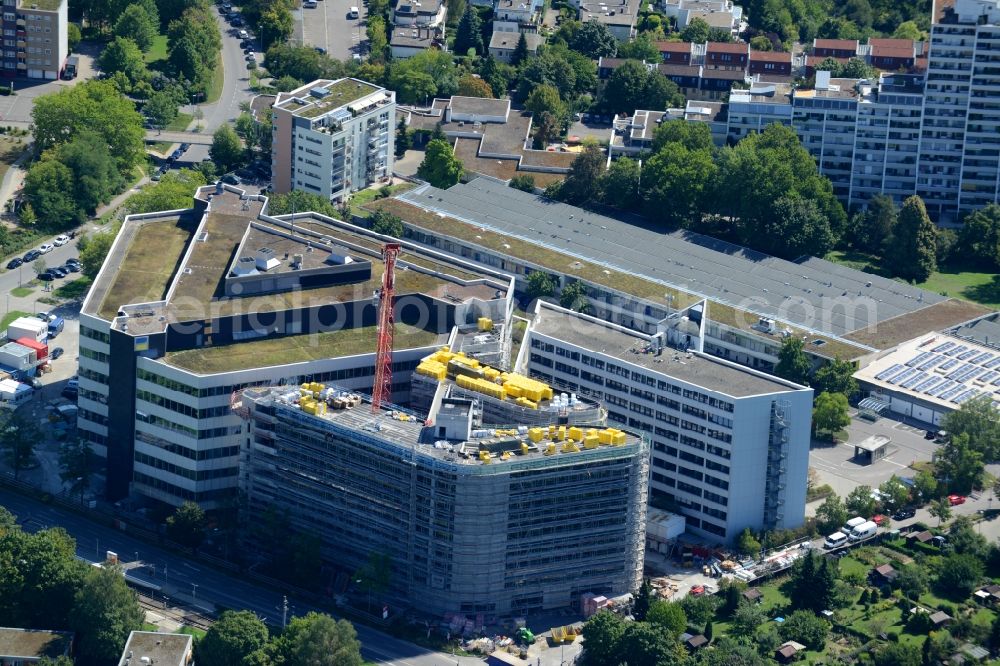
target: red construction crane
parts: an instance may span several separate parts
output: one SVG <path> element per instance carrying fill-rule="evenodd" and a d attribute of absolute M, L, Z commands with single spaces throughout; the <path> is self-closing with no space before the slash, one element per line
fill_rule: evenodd
<path fill-rule="evenodd" d="M 377 319 L 377 345 L 374 387 L 372 393 L 372 413 L 378 413 L 383 403 L 387 403 L 391 400 L 392 374 L 392 357 L 394 322 L 393 306 L 394 300 L 394 270 L 396 259 L 401 249 L 400 243 L 385 243 L 382 252 L 384 267 L 381 290 L 379 296 Z"/>

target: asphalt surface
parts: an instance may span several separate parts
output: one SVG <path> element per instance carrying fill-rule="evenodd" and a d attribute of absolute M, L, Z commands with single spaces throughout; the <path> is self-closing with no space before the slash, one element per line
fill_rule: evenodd
<path fill-rule="evenodd" d="M 294 11 L 296 22 L 296 34 L 303 44 L 325 49 L 328 55 L 334 59 L 345 60 L 361 53 L 366 41 L 366 21 L 367 9 L 360 0 L 320 0 L 315 8 L 300 8 Z M 357 6 L 360 13 L 358 20 L 346 17 L 351 6 Z"/>
<path fill-rule="evenodd" d="M 32 267 L 32 262 L 11 270 L 6 270 L 6 260 L 0 268 L 7 271 L 0 275 L 0 293 L 9 295 L 10 290 L 35 279 L 35 273 Z M 52 267 L 63 265 L 67 259 L 79 256 L 76 244 L 80 237 L 78 232 L 76 239 L 72 240 L 67 244 L 60 247 L 56 247 L 50 252 L 42 255 L 40 259 L 44 261 L 47 267 Z M 81 273 L 71 273 L 64 278 L 47 283 L 55 288 L 64 283 L 81 277 Z M 33 295 L 38 296 L 45 295 L 39 286 Z M 40 304 L 39 310 L 48 309 L 44 304 Z M 25 250 L 18 256 L 22 257 L 30 250 Z M 44 241 L 51 244 L 51 239 Z M 37 246 L 29 249 L 37 249 Z"/>
<path fill-rule="evenodd" d="M 77 555 L 91 562 L 103 561 L 106 550 L 117 553 L 120 561 L 127 564 L 137 559 L 149 567 L 130 571 L 128 575 L 160 586 L 173 597 L 210 612 L 214 604 L 228 608 L 251 610 L 273 624 L 280 624 L 282 594 L 210 568 L 202 563 L 140 540 L 120 531 L 94 523 L 77 514 L 33 500 L 0 488 L 0 504 L 17 515 L 24 528 L 31 531 L 58 526 L 64 528 L 77 542 Z M 481 659 L 453 657 L 433 652 L 362 625 L 355 625 L 365 658 L 380 664 L 404 666 L 441 666 L 483 664 Z M 292 615 L 302 615 L 310 611 L 328 611 L 289 596 Z"/>

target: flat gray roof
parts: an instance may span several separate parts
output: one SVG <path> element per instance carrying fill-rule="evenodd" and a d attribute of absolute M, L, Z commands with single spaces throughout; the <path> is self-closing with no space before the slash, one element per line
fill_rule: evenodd
<path fill-rule="evenodd" d="M 686 353 L 665 346 L 659 355 L 650 352 L 650 337 L 591 317 L 570 312 L 542 304 L 532 326 L 532 331 L 596 352 L 609 356 L 718 393 L 738 398 L 803 389 L 779 379 L 760 373 L 696 352 Z"/>
<path fill-rule="evenodd" d="M 123 666 L 127 663 L 131 665 L 141 664 L 144 657 L 148 657 L 152 664 L 164 666 L 187 666 L 189 653 L 192 647 L 192 636 L 185 634 L 165 633 L 141 631 L 132 631 L 124 649 L 119 664 Z"/>
<path fill-rule="evenodd" d="M 720 240 L 687 231 L 664 233 L 650 227 L 640 218 L 626 222 L 507 187 L 493 179 L 481 178 L 443 190 L 431 187 L 417 188 L 398 197 L 403 201 L 478 226 L 663 283 L 713 301 L 723 303 L 827 335 L 840 336 L 948 300 L 944 296 L 883 277 L 866 273 L 813 257 L 794 262 L 776 258 Z"/>

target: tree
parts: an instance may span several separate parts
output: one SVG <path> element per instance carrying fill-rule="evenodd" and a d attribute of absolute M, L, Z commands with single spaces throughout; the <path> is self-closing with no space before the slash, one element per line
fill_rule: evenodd
<path fill-rule="evenodd" d="M 209 151 L 211 158 L 221 171 L 225 172 L 230 170 L 242 161 L 244 154 L 242 143 L 239 137 L 230 125 L 224 124 L 213 133 L 213 140 Z"/>
<path fill-rule="evenodd" d="M 779 629 L 780 636 L 786 640 L 794 640 L 805 645 L 811 650 L 819 651 L 823 649 L 830 624 L 820 616 L 809 610 L 797 610 L 787 616 Z"/>
<path fill-rule="evenodd" d="M 571 281 L 562 290 L 560 294 L 560 305 L 565 308 L 580 312 L 585 312 L 590 308 L 586 289 L 582 282 L 578 281 Z"/>
<path fill-rule="evenodd" d="M 952 509 L 949 500 L 946 498 L 939 498 L 930 504 L 928 510 L 931 516 L 938 518 L 938 526 L 940 526 L 946 521 L 950 519 L 952 514 Z"/>
<path fill-rule="evenodd" d="M 873 656 L 873 661 L 875 666 L 921 666 L 921 652 L 914 644 L 906 643 L 891 642 L 881 647 Z"/>
<path fill-rule="evenodd" d="M 842 499 L 834 493 L 831 493 L 816 510 L 817 527 L 822 534 L 831 534 L 839 529 L 847 522 L 849 515 L 846 507 Z"/>
<path fill-rule="evenodd" d="M 355 577 L 359 582 L 359 586 L 368 593 L 370 607 L 372 595 L 381 594 L 387 590 L 391 582 L 392 574 L 392 559 L 384 553 L 374 552 L 369 552 L 369 556 L 365 565 L 357 571 Z"/>
<path fill-rule="evenodd" d="M 768 52 L 774 50 L 774 46 L 773 43 L 769 37 L 765 35 L 758 35 L 750 38 L 750 48 L 755 51 L 759 51 Z"/>
<path fill-rule="evenodd" d="M 988 559 L 990 545 L 986 538 L 976 531 L 972 518 L 967 515 L 960 515 L 955 518 L 949 528 L 948 535 L 949 545 L 955 553 L 972 555 L 984 563 Z"/>
<path fill-rule="evenodd" d="M 337 217 L 338 211 L 327 199 L 322 196 L 298 190 L 294 190 L 288 193 L 274 195 L 268 199 L 268 214 L 273 216 L 290 214 L 298 212 L 316 212 L 331 217 Z"/>
<path fill-rule="evenodd" d="M 916 41 L 926 41 L 926 33 L 919 28 L 915 21 L 910 20 L 899 24 L 893 33 L 893 38 L 902 39 L 908 39 Z"/>
<path fill-rule="evenodd" d="M 688 595 L 679 602 L 684 611 L 690 625 L 698 627 L 710 625 L 716 614 L 722 601 L 718 595 Z"/>
<path fill-rule="evenodd" d="M 963 257 L 979 265 L 992 269 L 997 267 L 1000 262 L 1000 205 L 992 203 L 967 215 L 959 232 L 959 245 L 963 253 Z"/>
<path fill-rule="evenodd" d="M 807 385 L 811 369 L 811 362 L 804 352 L 802 339 L 795 336 L 784 337 L 778 356 L 778 362 L 774 370 L 776 375 L 798 384 Z"/>
<path fill-rule="evenodd" d="M 78 242 L 79 256 L 82 267 L 81 273 L 92 279 L 96 277 L 100 270 L 114 241 L 118 229 L 116 227 L 113 232 L 106 231 L 83 237 Z"/>
<path fill-rule="evenodd" d="M 917 492 L 922 500 L 929 501 L 936 497 L 939 493 L 938 484 L 933 474 L 926 470 L 920 470 L 914 477 L 914 488 Z"/>
<path fill-rule="evenodd" d="M 93 215 L 101 203 L 108 201 L 116 194 L 125 188 L 126 181 L 118 170 L 114 157 L 110 154 L 108 146 L 98 134 L 84 130 L 69 142 L 63 144 L 56 149 L 54 157 L 61 163 L 70 169 L 73 175 L 73 188 L 71 193 L 76 206 L 85 213 Z M 81 221 L 82 215 L 78 215 L 76 220 Z"/>
<path fill-rule="evenodd" d="M 985 471 L 982 454 L 971 447 L 969 443 L 969 435 L 965 433 L 952 435 L 949 441 L 940 447 L 933 455 L 935 477 L 940 485 L 955 493 L 968 493 L 980 485 Z"/>
<path fill-rule="evenodd" d="M 679 603 L 660 600 L 656 600 L 651 603 L 647 614 L 645 620 L 650 623 L 667 629 L 674 638 L 678 636 L 687 628 L 687 618 L 683 609 Z"/>
<path fill-rule="evenodd" d="M 768 620 L 767 613 L 761 605 L 749 603 L 745 600 L 741 600 L 733 614 L 730 629 L 730 634 L 739 637 L 752 637 L 755 633 L 758 627 Z"/>
<path fill-rule="evenodd" d="M 632 610 L 632 616 L 637 621 L 645 621 L 652 602 L 652 586 L 648 579 L 644 578 L 635 597 Z M 543 275 L 540 273 L 532 273 L 535 274 Z"/>
<path fill-rule="evenodd" d="M 918 565 L 912 564 L 903 567 L 898 571 L 896 581 L 905 598 L 915 600 L 928 589 L 928 581 L 924 568 Z"/>
<path fill-rule="evenodd" d="M 161 130 L 171 123 L 178 116 L 178 105 L 173 95 L 165 91 L 158 91 L 153 93 L 147 101 L 143 109 L 145 114 L 154 128 Z"/>
<path fill-rule="evenodd" d="M 458 84 L 458 95 L 467 97 L 486 98 L 493 98 L 494 94 L 489 84 L 483 79 L 471 74 L 467 74 L 460 78 Z"/>
<path fill-rule="evenodd" d="M 583 149 L 573 161 L 568 175 L 564 181 L 560 191 L 560 197 L 569 204 L 581 204 L 598 195 L 600 179 L 603 174 L 605 158 L 599 146 L 595 143 L 587 141 L 584 145 Z"/>
<path fill-rule="evenodd" d="M 593 666 L 616 663 L 620 658 L 619 645 L 625 629 L 625 622 L 619 615 L 605 610 L 601 610 L 589 619 L 585 624 L 582 631 L 583 637 L 583 656 L 586 664 Z"/>
<path fill-rule="evenodd" d="M 641 622 L 633 622 L 625 626 L 620 643 L 620 658 L 624 663 L 638 666 L 676 663 L 683 658 L 683 650 L 669 634 L 667 630 L 657 625 Z"/>
<path fill-rule="evenodd" d="M 944 558 L 938 569 L 936 585 L 941 592 L 952 598 L 966 599 L 980 582 L 984 572 L 983 563 L 973 555 L 954 553 Z"/>
<path fill-rule="evenodd" d="M 887 267 L 897 276 L 907 280 L 921 282 L 925 280 L 937 269 L 936 260 L 936 228 L 928 217 L 922 198 L 915 196 L 911 196 L 905 200 L 899 214 L 894 233 L 888 244 L 886 255 Z"/>
<path fill-rule="evenodd" d="M 405 118 L 401 117 L 398 124 L 395 138 L 394 147 L 395 155 L 396 159 L 401 159 L 412 146 L 412 135 L 408 130 Z"/>
<path fill-rule="evenodd" d="M 543 143 L 556 138 L 561 134 L 568 117 L 568 111 L 559 96 L 559 92 L 555 87 L 542 84 L 533 89 L 525 103 L 525 108 L 531 112 L 535 118 L 541 118 L 547 114 L 553 119 L 552 127 L 544 132 L 537 132 L 545 136 L 538 136 Z"/>
<path fill-rule="evenodd" d="M 757 242 L 757 249 L 787 259 L 793 259 L 809 255 L 822 257 L 833 248 L 836 238 L 830 226 L 830 221 L 819 207 L 815 201 L 793 196 L 780 197 L 774 202 L 771 216 L 762 221 L 757 228 L 764 236 Z"/>
<path fill-rule="evenodd" d="M 185 546 L 196 548 L 200 545 L 204 537 L 204 530 L 206 519 L 204 511 L 196 502 L 186 501 L 167 519 L 166 523 L 168 536 L 175 541 Z"/>
<path fill-rule="evenodd" d="M 149 50 L 158 32 L 158 27 L 149 15 L 144 7 L 138 4 L 130 4 L 116 21 L 114 29 L 114 34 L 119 37 L 130 39 L 136 44 L 141 51 L 145 52 Z"/>
<path fill-rule="evenodd" d="M 850 424 L 849 404 L 847 398 L 841 393 L 825 393 L 821 393 L 815 398 L 813 412 L 813 425 L 816 432 L 826 432 L 832 442 L 835 438 L 837 433 Z"/>
<path fill-rule="evenodd" d="M 328 615 L 311 611 L 305 617 L 293 617 L 278 643 L 278 650 L 283 658 L 282 663 L 315 666 L 361 666 L 363 662 L 360 652 L 361 645 L 353 625 L 346 620 L 336 620 Z"/>
<path fill-rule="evenodd" d="M 215 664 L 222 666 L 241 666 L 246 656 L 266 645 L 269 639 L 269 632 L 267 627 L 255 613 L 248 611 L 224 611 L 197 645 L 196 659 L 200 662 Z"/>
<path fill-rule="evenodd" d="M 41 223 L 57 228 L 73 225 L 83 220 L 83 213 L 73 196 L 75 184 L 73 171 L 66 165 L 51 157 L 35 163 L 29 168 L 24 181 L 25 192 L 30 196 L 34 212 Z"/>
<path fill-rule="evenodd" d="M 529 55 L 527 41 L 524 33 L 521 33 L 510 59 L 511 64 L 516 67 L 525 62 Z"/>
<path fill-rule="evenodd" d="M 640 33 L 636 38 L 617 46 L 617 57 L 625 59 L 643 60 L 647 62 L 657 62 L 663 59 L 654 41 L 648 33 Z"/>
<path fill-rule="evenodd" d="M 1000 457 L 1000 415 L 992 406 L 992 399 L 988 396 L 978 396 L 961 404 L 959 409 L 951 411 L 942 419 L 941 427 L 953 436 L 964 434 L 968 435 L 970 445 L 983 455 L 984 460 L 992 461 Z"/>
<path fill-rule="evenodd" d="M 891 513 L 904 506 L 909 501 L 910 495 L 909 489 L 895 474 L 879 486 L 879 490 L 884 511 Z"/>
<path fill-rule="evenodd" d="M 542 271 L 532 271 L 527 277 L 527 287 L 526 292 L 531 299 L 551 296 L 555 293 L 556 284 L 555 280 L 549 274 Z"/>
<path fill-rule="evenodd" d="M 128 588 L 121 570 L 114 565 L 101 568 L 91 567 L 75 595 L 69 620 L 71 628 L 76 632 L 77 662 L 85 665 L 114 663 L 120 656 L 122 647 L 126 642 L 130 632 L 142 629 L 144 618 L 144 612 L 139 605 L 136 593 Z"/>
<path fill-rule="evenodd" d="M 464 171 L 461 161 L 455 156 L 451 145 L 445 140 L 436 139 L 430 141 L 427 146 L 424 159 L 418 168 L 417 176 L 435 187 L 446 189 L 458 183 Z"/>
<path fill-rule="evenodd" d="M 294 27 L 294 19 L 288 7 L 282 4 L 275 3 L 268 9 L 261 13 L 258 23 L 258 29 L 263 49 L 268 49 L 272 44 L 286 42 L 292 34 Z M 384 50 L 385 35 L 384 28 L 384 23 L 382 23 L 382 44 L 375 40 L 371 41 L 371 53 L 381 53 L 377 48 Z M 373 16 L 368 21 L 370 27 L 374 25 L 377 29 L 378 24 L 383 21 L 381 17 Z M 377 30 L 372 30 L 377 38 Z"/>
<path fill-rule="evenodd" d="M 605 23 L 594 20 L 590 20 L 583 23 L 570 45 L 573 50 L 578 52 L 593 60 L 603 57 L 613 57 L 617 54 L 618 42 Z"/>
<path fill-rule="evenodd" d="M 534 177 L 529 174 L 520 174 L 512 177 L 508 184 L 511 188 L 531 193 L 535 192 L 535 184 Z"/>
<path fill-rule="evenodd" d="M 703 18 L 693 18 L 688 24 L 681 33 L 681 41 L 702 44 L 708 41 L 711 27 Z"/>
<path fill-rule="evenodd" d="M 116 37 L 102 52 L 98 59 L 98 64 L 103 71 L 109 75 L 119 72 L 125 76 L 129 85 L 128 89 L 120 92 L 129 93 L 136 84 L 147 79 L 149 75 L 142 52 L 136 42 L 129 38 Z"/>
<path fill-rule="evenodd" d="M 710 150 L 689 149 L 682 143 L 667 143 L 644 164 L 641 191 L 643 211 L 652 219 L 669 226 L 691 227 L 699 220 L 717 173 Z"/>
<path fill-rule="evenodd" d="M 627 210 L 636 207 L 640 202 L 638 195 L 640 180 L 640 169 L 638 161 L 623 157 L 614 161 L 600 180 L 600 186 L 601 200 L 607 204 L 623 210 Z"/>
<path fill-rule="evenodd" d="M 748 526 L 740 535 L 737 542 L 737 550 L 742 554 L 746 556 L 751 556 L 758 555 L 761 550 L 761 543 L 754 536 Z"/>
<path fill-rule="evenodd" d="M 838 359 L 833 359 L 818 369 L 811 383 L 815 390 L 819 392 L 840 393 L 849 398 L 858 392 L 858 385 L 853 375 L 857 368 L 852 362 Z"/>
<path fill-rule="evenodd" d="M 852 490 L 848 495 L 845 501 L 848 512 L 856 516 L 867 518 L 871 517 L 875 512 L 877 508 L 876 500 L 872 497 L 872 488 L 866 485 L 859 485 Z"/>
<path fill-rule="evenodd" d="M 369 220 L 370 227 L 374 232 L 398 238 L 402 238 L 404 231 L 404 226 L 400 217 L 383 210 L 378 210 L 370 215 Z"/>
<path fill-rule="evenodd" d="M 34 459 L 34 446 L 43 439 L 42 434 L 33 420 L 25 415 L 14 412 L 10 412 L 0 427 L 0 446 L 6 453 L 7 460 L 13 470 L 15 480 L 19 479 L 20 472 L 28 467 Z"/>
<path fill-rule="evenodd" d="M 650 71 L 639 61 L 629 60 L 616 69 L 609 78 L 600 99 L 600 107 L 608 113 L 623 113 L 630 115 L 637 109 L 662 110 L 669 107 L 683 106 L 685 99 L 675 84 L 657 71 Z"/>
<path fill-rule="evenodd" d="M 873 197 L 868 204 L 868 208 L 860 218 L 858 224 L 854 230 L 854 242 L 859 248 L 879 255 L 885 248 L 894 231 L 899 216 L 893 198 L 880 194 Z"/>
<path fill-rule="evenodd" d="M 74 439 L 63 444 L 60 448 L 59 456 L 60 478 L 64 483 L 70 483 L 70 492 L 79 495 L 82 501 L 84 493 L 89 486 L 93 470 L 93 455 L 89 444 L 79 439 Z"/>
<path fill-rule="evenodd" d="M 705 123 L 694 123 L 678 119 L 663 122 L 654 130 L 652 152 L 658 153 L 670 144 L 680 144 L 690 151 L 706 151 L 710 153 L 713 149 L 713 142 L 710 130 Z"/>
<path fill-rule="evenodd" d="M 457 28 L 454 46 L 454 52 L 460 55 L 467 55 L 471 52 L 476 55 L 484 53 L 482 31 L 482 21 L 474 6 L 468 3 Z"/>
<path fill-rule="evenodd" d="M 70 141 L 83 130 L 93 131 L 103 138 L 122 173 L 129 173 L 145 156 L 143 120 L 131 101 L 123 97 L 111 82 L 90 80 L 35 99 L 32 113 L 35 147 L 38 154 L 56 145 Z"/>
<path fill-rule="evenodd" d="M 69 52 L 74 52 L 82 39 L 82 35 L 79 26 L 74 23 L 67 23 L 67 44 Z"/>

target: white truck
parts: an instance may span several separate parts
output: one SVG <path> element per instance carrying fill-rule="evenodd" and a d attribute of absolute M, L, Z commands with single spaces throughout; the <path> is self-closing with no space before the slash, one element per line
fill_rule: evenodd
<path fill-rule="evenodd" d="M 878 527 L 876 523 L 872 521 L 866 521 L 861 524 L 856 526 L 849 535 L 849 538 L 853 541 L 860 541 L 868 538 L 874 535 L 877 531 Z"/>

